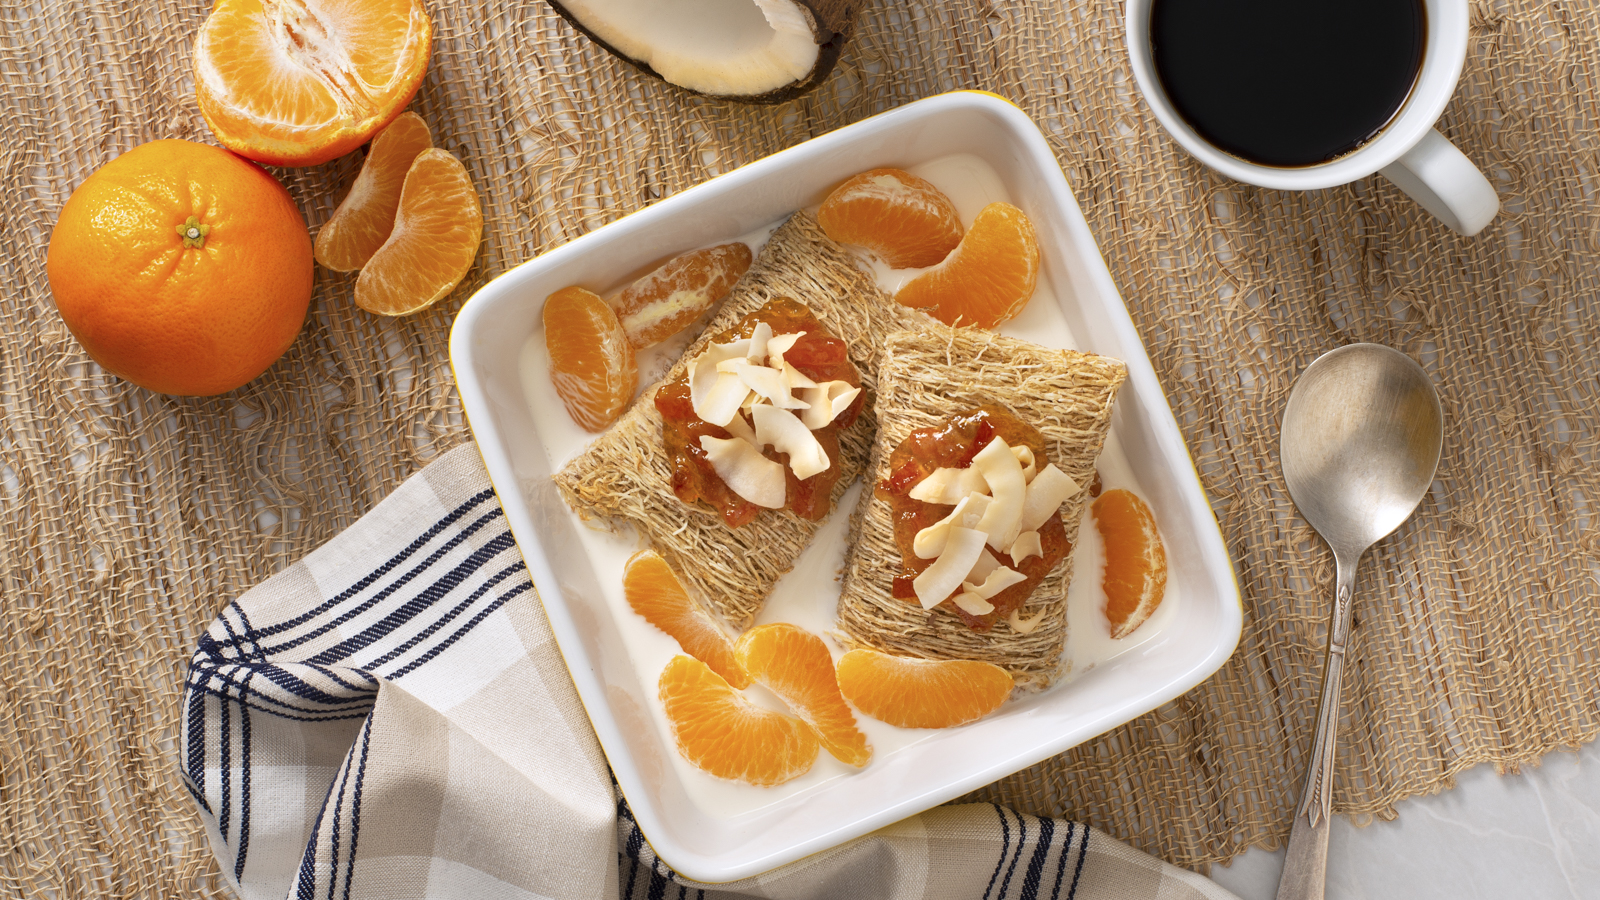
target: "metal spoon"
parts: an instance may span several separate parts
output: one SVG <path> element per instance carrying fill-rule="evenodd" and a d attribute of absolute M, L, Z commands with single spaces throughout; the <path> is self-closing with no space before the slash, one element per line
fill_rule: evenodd
<path fill-rule="evenodd" d="M 1334 759 L 1344 657 L 1357 564 L 1367 548 L 1406 522 L 1430 488 L 1442 448 L 1442 412 L 1435 389 L 1421 366 L 1397 350 L 1374 344 L 1353 344 L 1323 354 L 1303 372 L 1291 392 L 1282 421 L 1280 455 L 1287 488 L 1299 511 L 1334 551 L 1337 569 L 1335 602 L 1329 621 L 1325 671 L 1315 735 L 1301 800 L 1295 818 L 1276 900 L 1322 900 L 1324 891 Z"/>

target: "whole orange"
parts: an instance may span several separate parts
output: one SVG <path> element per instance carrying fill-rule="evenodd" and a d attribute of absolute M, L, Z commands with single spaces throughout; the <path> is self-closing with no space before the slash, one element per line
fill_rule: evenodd
<path fill-rule="evenodd" d="M 304 322 L 313 282 L 312 246 L 305 222 L 286 190 L 267 171 L 220 148 L 181 140 L 159 140 L 133 148 L 92 173 L 70 196 L 51 235 L 47 259 L 49 284 L 63 319 L 90 356 L 106 370 L 147 389 L 174 395 L 214 395 L 238 388 L 263 372 L 287 350 Z"/>

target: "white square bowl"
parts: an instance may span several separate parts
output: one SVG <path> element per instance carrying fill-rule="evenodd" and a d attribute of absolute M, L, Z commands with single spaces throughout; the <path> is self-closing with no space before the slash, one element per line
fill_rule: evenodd
<path fill-rule="evenodd" d="M 641 828 L 661 858 L 684 876 L 714 884 L 748 877 L 844 842 L 953 798 L 1075 746 L 1174 698 L 1218 670 L 1235 648 L 1243 622 L 1238 589 L 1222 537 L 1150 362 L 1052 152 L 1031 119 L 993 94 L 958 92 L 925 99 L 846 127 L 710 180 L 528 261 L 493 280 L 465 303 L 452 329 L 451 356 L 466 415 L 590 719 Z M 743 235 L 821 201 L 831 187 L 857 172 L 880 166 L 910 167 L 954 154 L 972 154 L 987 163 L 1037 227 L 1043 268 L 1078 348 L 1125 360 L 1130 377 L 1119 395 L 1112 433 L 1159 521 L 1169 558 L 1169 584 L 1181 587 L 1181 598 L 1154 636 L 1043 693 L 1010 702 L 994 715 L 968 726 L 932 732 L 856 772 L 823 779 L 800 791 L 728 816 L 706 809 L 687 789 L 670 740 L 653 712 L 655 673 L 637 671 L 601 582 L 620 581 L 620 571 L 601 571 L 585 551 L 580 526 L 553 489 L 551 460 L 519 368 L 523 347 L 541 328 L 543 298 L 567 284 L 604 285 L 670 255 Z"/>

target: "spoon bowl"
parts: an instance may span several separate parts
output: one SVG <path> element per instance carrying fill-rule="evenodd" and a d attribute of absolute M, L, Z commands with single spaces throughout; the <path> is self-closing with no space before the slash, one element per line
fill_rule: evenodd
<path fill-rule="evenodd" d="M 1304 517 L 1334 549 L 1359 554 L 1408 519 L 1431 486 L 1442 447 L 1442 410 L 1432 383 L 1420 365 L 1400 352 L 1377 344 L 1353 344 L 1323 354 L 1306 369 L 1295 384 L 1283 417 L 1280 448 L 1282 467 L 1289 494 Z"/>
<path fill-rule="evenodd" d="M 1326 661 L 1317 721 L 1300 805 L 1295 814 L 1277 900 L 1323 900 L 1332 784 L 1343 669 L 1356 567 L 1365 550 L 1408 520 L 1430 488 L 1442 450 L 1442 409 L 1431 381 L 1419 364 L 1396 350 L 1376 344 L 1355 344 L 1336 349 L 1316 359 L 1297 380 L 1285 410 L 1280 437 L 1280 457 L 1287 488 L 1298 510 L 1331 547 L 1336 561 L 1336 591 L 1329 623 Z"/>

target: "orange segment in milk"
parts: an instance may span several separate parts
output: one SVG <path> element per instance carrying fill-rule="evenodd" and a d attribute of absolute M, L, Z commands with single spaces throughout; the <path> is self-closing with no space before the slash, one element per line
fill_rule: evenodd
<path fill-rule="evenodd" d="M 550 356 L 551 381 L 572 419 L 591 433 L 603 430 L 619 417 L 632 399 L 638 378 L 635 354 L 612 308 L 593 292 L 577 286 L 568 286 L 547 297 L 543 313 L 546 345 Z"/>
<path fill-rule="evenodd" d="M 1011 674 L 988 662 L 964 660 L 930 660 L 895 657 L 875 650 L 858 649 L 847 652 L 837 666 L 838 685 L 849 702 L 869 716 L 902 728 L 940 728 L 966 724 L 990 714 L 1008 698 L 1014 685 Z"/>
<path fill-rule="evenodd" d="M 701 661 L 682 655 L 674 657 L 660 676 L 659 691 L 678 751 L 693 765 L 718 777 L 764 786 L 784 783 L 810 770 L 820 749 L 813 730 L 799 719 L 753 705 Z"/>
<path fill-rule="evenodd" d="M 1106 597 L 1106 614 L 1111 627 L 1111 636 L 1116 639 L 1124 638 L 1147 620 L 1161 602 L 1167 578 L 1167 564 L 1164 546 L 1149 507 L 1136 495 L 1123 489 L 1105 491 L 1092 505 L 1092 513 L 1105 545 L 1104 590 Z"/>
<path fill-rule="evenodd" d="M 881 168 L 862 173 L 845 181 L 828 196 L 818 211 L 818 223 L 829 238 L 839 242 L 863 246 L 873 251 L 891 268 L 920 268 L 938 264 L 961 242 L 962 230 L 959 215 L 950 199 L 926 180 L 899 169 Z"/>
<path fill-rule="evenodd" d="M 625 596 L 631 608 L 653 625 L 674 638 L 685 652 L 705 663 L 732 686 L 741 689 L 750 686 L 750 677 L 736 659 L 733 646 L 721 628 L 705 613 L 699 609 L 663 558 L 655 550 L 645 550 L 633 555 L 626 563 L 623 582 Z"/>
<path fill-rule="evenodd" d="M 839 689 L 831 654 L 820 637 L 792 624 L 777 623 L 753 627 L 739 639 L 736 649 L 738 663 L 759 683 L 779 696 L 794 713 L 815 729 L 829 753 L 842 762 L 857 767 L 863 766 L 871 759 L 872 751 Z"/>
<path fill-rule="evenodd" d="M 906 283 L 895 295 L 896 302 L 923 310 L 946 324 L 991 328 L 1016 316 L 1026 305 L 1036 288 L 1040 264 L 1040 252 L 1033 224 L 1019 208 L 998 201 L 982 208 L 959 246 L 937 266 Z"/>

